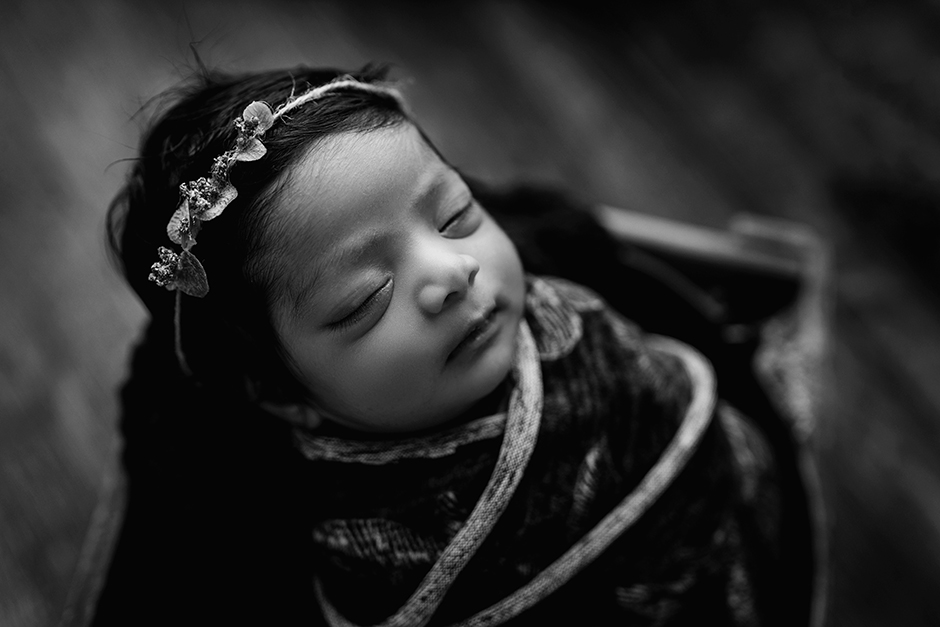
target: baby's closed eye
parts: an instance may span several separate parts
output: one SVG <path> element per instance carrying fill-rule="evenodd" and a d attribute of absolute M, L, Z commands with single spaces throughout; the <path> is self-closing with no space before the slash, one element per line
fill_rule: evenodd
<path fill-rule="evenodd" d="M 475 200 L 471 198 L 469 202 L 458 210 L 450 215 L 439 229 L 439 232 L 446 237 L 456 239 L 469 236 L 479 227 L 482 222 L 482 210 Z"/>
<path fill-rule="evenodd" d="M 391 299 L 394 283 L 390 276 L 379 288 L 372 292 L 363 300 L 356 303 L 348 313 L 342 313 L 333 321 L 327 325 L 330 329 L 341 331 L 355 327 L 368 320 L 377 320 L 376 316 L 384 311 Z"/>

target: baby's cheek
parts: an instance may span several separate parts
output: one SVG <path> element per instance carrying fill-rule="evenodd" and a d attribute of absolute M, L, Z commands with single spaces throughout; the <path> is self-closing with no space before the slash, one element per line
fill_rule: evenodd
<path fill-rule="evenodd" d="M 415 333 L 409 325 L 398 325 L 397 330 L 384 329 L 385 333 L 377 333 L 369 342 L 368 346 L 357 356 L 359 375 L 357 379 L 367 385 L 372 393 L 381 395 L 398 405 L 413 403 L 424 396 L 423 388 L 430 385 L 433 379 L 432 360 L 434 341 L 428 334 Z"/>
<path fill-rule="evenodd" d="M 500 231 L 502 238 L 501 245 L 495 248 L 493 263 L 498 272 L 504 293 L 514 309 L 521 311 L 525 295 L 525 286 L 524 269 L 515 247 L 505 234 Z"/>

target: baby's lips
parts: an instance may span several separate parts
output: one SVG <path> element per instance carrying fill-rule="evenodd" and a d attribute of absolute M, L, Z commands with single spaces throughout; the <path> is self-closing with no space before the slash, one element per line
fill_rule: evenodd
<path fill-rule="evenodd" d="M 492 318 L 496 312 L 496 305 L 491 305 L 471 317 L 465 324 L 461 326 L 462 332 L 457 336 L 456 340 L 452 345 L 448 353 L 448 360 L 450 360 L 469 337 L 476 331 L 488 323 L 492 324 Z"/>

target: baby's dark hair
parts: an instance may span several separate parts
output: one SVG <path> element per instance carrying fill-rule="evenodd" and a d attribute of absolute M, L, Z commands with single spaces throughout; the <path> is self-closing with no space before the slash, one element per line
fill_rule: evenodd
<path fill-rule="evenodd" d="M 281 191 L 277 185 L 286 169 L 299 160 L 320 138 L 346 131 L 367 131 L 398 124 L 408 119 L 395 97 L 354 89 L 337 89 L 324 98 L 302 105 L 277 121 L 262 137 L 268 154 L 256 161 L 237 163 L 229 176 L 239 195 L 219 218 L 205 225 L 193 250 L 206 270 L 211 292 L 204 298 L 182 297 L 180 316 L 181 342 L 186 361 L 198 384 L 225 388 L 230 394 L 243 390 L 270 400 L 302 400 L 306 392 L 292 375 L 271 322 L 270 307 L 277 297 L 271 259 L 277 258 L 277 215 L 269 210 Z M 120 261 L 125 277 L 152 315 L 150 336 L 164 336 L 168 352 L 173 350 L 174 294 L 146 279 L 158 247 L 170 245 L 165 229 L 180 200 L 180 184 L 208 175 L 214 159 L 233 146 L 237 132 L 233 123 L 250 102 L 258 100 L 276 106 L 299 94 L 345 75 L 367 84 L 385 80 L 386 68 L 368 65 L 358 72 L 306 68 L 245 74 L 205 72 L 177 91 L 178 99 L 156 121 L 143 138 L 139 159 L 134 163 L 127 182 L 109 209 L 109 234 L 112 249 Z"/>

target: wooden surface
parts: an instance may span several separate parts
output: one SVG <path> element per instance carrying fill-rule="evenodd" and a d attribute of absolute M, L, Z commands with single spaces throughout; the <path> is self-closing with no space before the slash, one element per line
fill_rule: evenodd
<path fill-rule="evenodd" d="M 807 222 L 831 243 L 835 274 L 827 400 L 814 438 L 832 532 L 831 625 L 940 625 L 940 293 L 940 38 L 940 10 L 918 3 L 861 2 L 815 3 L 669 2 L 612 9 L 605 3 L 576 3 L 577 11 L 521 3 L 349 4 L 309 2 L 60 2 L 35 0 L 0 4 L 0 472 L 0 626 L 48 625 L 57 622 L 104 471 L 114 462 L 115 387 L 125 372 L 127 350 L 145 316 L 109 265 L 103 246 L 103 219 L 148 116 L 139 107 L 192 71 L 191 41 L 209 66 L 243 70 L 308 64 L 354 67 L 371 60 L 395 62 L 418 120 L 456 166 L 492 182 L 531 181 L 553 184 L 590 200 L 719 228 L 741 211 Z"/>

